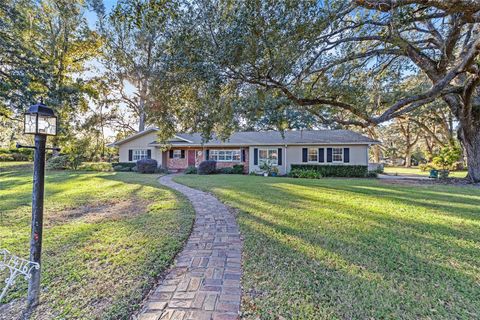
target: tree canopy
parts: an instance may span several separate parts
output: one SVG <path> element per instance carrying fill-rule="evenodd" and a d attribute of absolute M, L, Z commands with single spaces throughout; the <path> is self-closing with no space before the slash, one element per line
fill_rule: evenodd
<path fill-rule="evenodd" d="M 97 132 L 104 132 L 105 125 L 113 124 L 125 134 L 134 130 L 133 121 L 141 131 L 150 124 L 161 128 L 161 138 L 165 139 L 179 131 L 199 131 L 207 140 L 214 133 L 226 139 L 233 130 L 255 129 L 354 128 L 378 139 L 390 125 L 406 138 L 402 148 L 407 159 L 413 147 L 423 145 L 430 155 L 441 147 L 453 146 L 457 137 L 467 159 L 470 179 L 480 182 L 480 97 L 479 92 L 480 8 L 477 2 L 466 0 L 439 1 L 435 0 L 322 0 L 272 0 L 252 1 L 230 0 L 149 0 L 119 1 L 110 9 L 105 9 L 101 0 L 41 0 L 24 0 L 0 4 L 0 113 L 3 119 L 15 119 L 28 104 L 41 97 L 61 115 L 63 135 L 58 141 L 70 138 L 87 126 L 95 126 Z M 94 10 L 99 14 L 96 28 L 89 27 L 85 17 L 85 10 Z M 91 77 L 92 60 L 100 65 Z M 78 118 L 79 110 L 89 115 Z M 415 129 L 412 141 L 408 132 Z M 378 161 L 380 150 L 374 152 Z"/>

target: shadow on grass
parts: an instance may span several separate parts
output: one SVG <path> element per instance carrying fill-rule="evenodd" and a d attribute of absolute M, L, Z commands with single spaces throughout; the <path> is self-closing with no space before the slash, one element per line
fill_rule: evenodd
<path fill-rule="evenodd" d="M 305 318 L 313 318 L 307 308 L 317 316 L 334 312 L 328 318 L 408 318 L 437 317 L 472 318 L 478 311 L 480 300 L 478 295 L 480 243 L 479 209 L 480 191 L 473 188 L 437 187 L 387 187 L 379 185 L 377 181 L 328 179 L 317 181 L 294 179 L 268 179 L 249 177 L 232 178 L 221 177 L 194 178 L 191 185 L 214 191 L 225 201 L 241 210 L 239 221 L 245 237 L 246 260 L 244 281 L 247 290 L 259 291 L 266 290 L 260 299 L 252 298 L 261 306 L 256 315 L 271 313 L 287 316 L 294 309 L 293 315 L 303 314 Z"/>
<path fill-rule="evenodd" d="M 89 179 L 96 177 L 91 183 L 99 183 L 98 179 L 105 180 L 109 190 L 104 190 L 107 196 L 111 194 L 123 200 L 150 197 L 153 203 L 166 200 L 176 202 L 174 207 L 151 206 L 144 208 L 142 212 L 121 219 L 94 221 L 75 219 L 69 220 L 62 224 L 54 224 L 44 229 L 44 246 L 42 287 L 44 288 L 43 299 L 47 317 L 87 317 L 106 319 L 115 319 L 126 318 L 139 304 L 144 295 L 155 282 L 155 278 L 167 268 L 188 237 L 193 221 L 193 212 L 190 206 L 174 193 L 160 187 L 154 176 L 148 176 L 108 173 L 65 172 L 50 172 L 46 199 L 69 199 L 68 203 L 76 207 L 86 203 L 90 205 L 96 201 L 103 201 L 104 197 L 92 197 L 91 193 L 69 193 L 75 191 L 76 183 L 88 185 Z M 8 240 L 10 248 L 22 255 L 27 254 L 28 236 Z M 20 283 L 9 293 L 9 299 L 24 296 L 27 283 Z M 28 231 L 17 219 L 17 224 L 12 226 L 17 232 Z M 26 191 L 21 188 L 18 193 L 23 197 Z M 15 206 L 15 200 L 8 205 Z M 44 218 L 48 220 L 49 211 Z M 120 185 L 124 188 L 115 189 Z"/>

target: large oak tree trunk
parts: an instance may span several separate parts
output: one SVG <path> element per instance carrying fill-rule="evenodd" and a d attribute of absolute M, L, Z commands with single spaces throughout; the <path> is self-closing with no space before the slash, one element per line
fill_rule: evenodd
<path fill-rule="evenodd" d="M 405 157 L 405 167 L 411 167 L 411 162 L 412 152 L 411 147 L 407 147 Z"/>
<path fill-rule="evenodd" d="M 468 177 L 471 181 L 476 183 L 480 182 L 480 126 L 473 127 L 463 126 L 461 120 L 460 122 L 461 125 L 459 129 L 459 137 L 463 146 L 467 159 L 468 173 Z"/>

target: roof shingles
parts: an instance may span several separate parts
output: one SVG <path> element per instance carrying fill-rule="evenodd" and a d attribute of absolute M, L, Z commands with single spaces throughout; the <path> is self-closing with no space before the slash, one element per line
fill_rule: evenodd
<path fill-rule="evenodd" d="M 202 145 L 208 146 L 221 145 L 259 145 L 298 144 L 361 144 L 376 144 L 380 142 L 349 130 L 310 130 L 306 131 L 285 131 L 283 134 L 278 131 L 266 131 L 234 132 L 227 141 L 222 141 L 214 137 L 208 141 L 204 142 L 200 133 L 195 133 L 191 134 L 181 133 L 175 136 L 193 142 L 191 143 L 178 141 L 178 140 L 168 142 L 177 145 Z M 155 141 L 150 144 L 158 144 Z"/>

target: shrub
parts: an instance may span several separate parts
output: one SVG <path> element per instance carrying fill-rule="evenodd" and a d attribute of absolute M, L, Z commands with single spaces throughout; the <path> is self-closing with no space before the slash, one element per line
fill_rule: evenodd
<path fill-rule="evenodd" d="M 329 165 L 299 164 L 295 164 L 291 166 L 292 171 L 294 169 L 312 170 L 316 171 L 320 173 L 321 177 L 366 177 L 368 170 L 368 166 L 358 165 Z"/>
<path fill-rule="evenodd" d="M 132 168 L 136 166 L 136 163 L 126 162 L 119 162 L 117 163 L 112 163 L 112 166 L 115 171 L 125 172 L 132 171 L 133 171 Z"/>
<path fill-rule="evenodd" d="M 164 174 L 168 173 L 168 169 L 158 166 L 155 172 L 156 173 L 163 173 L 161 174 L 166 173 Z"/>
<path fill-rule="evenodd" d="M 197 168 L 194 166 L 188 166 L 185 171 L 185 174 L 196 174 L 197 172 Z"/>
<path fill-rule="evenodd" d="M 15 160 L 11 154 L 5 153 L 0 153 L 0 161 L 15 161 Z"/>
<path fill-rule="evenodd" d="M 233 170 L 233 174 L 243 174 L 244 172 L 244 165 L 239 164 L 232 166 Z"/>
<path fill-rule="evenodd" d="M 198 167 L 198 174 L 212 174 L 216 173 L 216 161 L 212 160 L 207 160 L 201 162 Z"/>
<path fill-rule="evenodd" d="M 218 173 L 225 174 L 243 174 L 244 170 L 244 165 L 235 165 L 231 167 L 224 167 L 217 170 Z"/>
<path fill-rule="evenodd" d="M 29 156 L 21 153 L 11 153 L 12 157 L 13 157 L 14 161 L 28 161 L 30 160 Z"/>
<path fill-rule="evenodd" d="M 299 168 L 295 168 L 290 171 L 289 176 L 295 178 L 299 178 L 318 179 L 322 177 L 322 176 L 320 172 L 316 170 L 312 169 L 305 169 Z"/>
<path fill-rule="evenodd" d="M 377 178 L 378 176 L 378 172 L 376 171 L 369 171 L 366 176 L 368 178 Z"/>
<path fill-rule="evenodd" d="M 82 163 L 79 167 L 78 170 L 87 171 L 93 171 L 106 172 L 113 171 L 113 167 L 112 167 L 111 163 L 105 162 L 84 162 L 86 163 Z"/>
<path fill-rule="evenodd" d="M 21 148 L 17 149 L 17 148 L 8 149 L 6 148 L 2 148 L 4 149 L 0 149 L 0 161 L 29 161 L 33 160 L 34 149 Z"/>
<path fill-rule="evenodd" d="M 425 164 L 421 164 L 418 166 L 421 171 L 429 171 L 433 169 L 439 169 L 432 163 L 429 163 Z"/>
<path fill-rule="evenodd" d="M 72 165 L 70 161 L 70 159 L 68 155 L 59 155 L 61 156 L 57 156 L 51 157 L 48 161 L 47 159 L 46 165 L 47 169 L 54 170 L 61 170 L 70 169 Z"/>
<path fill-rule="evenodd" d="M 142 173 L 155 173 L 157 169 L 158 165 L 156 160 L 152 159 L 142 159 L 137 161 L 137 165 L 136 166 L 137 172 Z"/>
<path fill-rule="evenodd" d="M 126 167 L 119 165 L 115 165 L 117 166 L 113 166 L 113 170 L 119 172 L 127 172 L 131 171 L 131 167 Z"/>
<path fill-rule="evenodd" d="M 234 171 L 233 167 L 226 167 L 218 169 L 218 173 L 225 174 L 233 174 L 234 172 Z"/>
<path fill-rule="evenodd" d="M 449 170 L 439 170 L 439 178 L 442 179 L 447 179 L 449 175 Z"/>
<path fill-rule="evenodd" d="M 442 148 L 437 156 L 433 158 L 433 164 L 440 168 L 444 170 L 448 170 L 452 169 L 455 163 L 461 159 L 461 149 L 457 147 L 445 147 L 443 148 Z"/>

